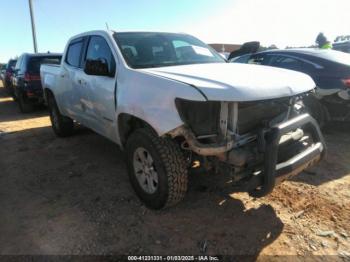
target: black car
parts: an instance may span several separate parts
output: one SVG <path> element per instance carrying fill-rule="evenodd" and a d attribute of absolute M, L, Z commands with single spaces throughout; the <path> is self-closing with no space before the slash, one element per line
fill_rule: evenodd
<path fill-rule="evenodd" d="M 315 94 L 307 96 L 304 100 L 304 104 L 308 109 L 311 115 L 318 120 L 321 126 L 329 120 L 342 120 L 340 121 L 350 120 L 350 54 L 332 50 L 312 49 L 307 48 L 303 49 L 271 50 L 252 54 L 248 54 L 235 58 L 230 62 L 239 63 L 247 63 L 278 67 L 302 72 L 307 74 L 312 77 L 317 86 Z"/>
<path fill-rule="evenodd" d="M 10 59 L 7 64 L 5 69 L 3 79 L 2 78 L 3 84 L 8 93 L 12 95 L 13 94 L 12 83 L 12 78 L 14 71 L 15 66 L 17 61 L 16 59 Z"/>
<path fill-rule="evenodd" d="M 15 99 L 18 102 L 21 112 L 29 112 L 33 110 L 33 105 L 44 103 L 43 96 L 43 92 L 41 84 L 40 73 L 40 68 L 41 64 L 60 64 L 62 56 L 61 54 L 41 53 L 36 54 L 32 54 L 24 53 L 19 57 L 14 70 L 14 74 L 12 84 L 13 84 L 14 94 Z"/>

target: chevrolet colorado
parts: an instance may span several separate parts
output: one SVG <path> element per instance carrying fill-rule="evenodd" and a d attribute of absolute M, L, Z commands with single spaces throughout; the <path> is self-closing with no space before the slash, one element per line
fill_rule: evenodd
<path fill-rule="evenodd" d="M 159 209 L 171 206 L 183 199 L 187 190 L 189 168 L 199 163 L 203 168 L 231 176 L 234 187 L 255 197 L 264 196 L 271 192 L 276 184 L 300 172 L 319 161 L 324 155 L 326 150 L 323 138 L 316 121 L 303 110 L 302 97 L 311 93 L 315 87 L 313 80 L 305 74 L 288 70 L 261 66 L 228 63 L 211 48 L 196 38 L 186 34 L 143 32 L 92 31 L 72 37 L 65 48 L 61 65 L 41 65 L 41 78 L 45 98 L 48 104 L 53 130 L 60 138 L 72 134 L 75 121 L 112 140 L 125 150 L 130 181 L 139 198 L 150 208 Z"/>

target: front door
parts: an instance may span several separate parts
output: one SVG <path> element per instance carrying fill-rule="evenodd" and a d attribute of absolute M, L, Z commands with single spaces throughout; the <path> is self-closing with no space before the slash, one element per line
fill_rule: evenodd
<path fill-rule="evenodd" d="M 88 44 L 84 61 L 101 59 L 105 60 L 108 64 L 109 76 L 102 76 L 88 75 L 83 72 L 82 84 L 85 90 L 84 94 L 86 95 L 85 100 L 86 109 L 86 114 L 88 114 L 91 128 L 97 132 L 114 140 L 116 127 L 115 106 L 116 97 L 115 99 L 116 91 L 116 62 L 110 47 L 105 38 L 101 36 L 96 35 L 90 37 Z"/>

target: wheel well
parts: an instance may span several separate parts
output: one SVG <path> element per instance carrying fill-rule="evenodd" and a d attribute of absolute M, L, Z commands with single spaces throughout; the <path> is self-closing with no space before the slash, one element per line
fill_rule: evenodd
<path fill-rule="evenodd" d="M 127 139 L 135 130 L 146 127 L 150 129 L 156 134 L 157 134 L 153 127 L 143 120 L 132 115 L 126 114 L 124 113 L 118 116 L 118 125 L 120 141 L 123 146 L 124 146 L 127 140 Z"/>

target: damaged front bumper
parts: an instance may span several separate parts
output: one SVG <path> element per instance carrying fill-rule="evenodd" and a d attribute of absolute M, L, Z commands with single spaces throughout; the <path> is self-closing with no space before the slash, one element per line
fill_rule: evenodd
<path fill-rule="evenodd" d="M 326 150 L 326 145 L 323 136 L 315 119 L 308 114 L 303 114 L 288 121 L 274 127 L 261 138 L 265 141 L 259 141 L 265 144 L 264 161 L 262 173 L 254 177 L 249 182 L 247 186 L 247 190 L 253 197 L 261 197 L 270 193 L 277 184 L 291 177 L 300 173 L 320 160 L 325 156 Z M 284 162 L 278 163 L 279 142 L 282 136 L 300 127 L 307 127 L 312 136 L 313 144 Z"/>
<path fill-rule="evenodd" d="M 231 138 L 224 139 L 222 142 L 213 144 L 205 144 L 200 142 L 189 128 L 185 126 L 181 126 L 176 129 L 170 132 L 169 135 L 173 137 L 182 136 L 185 138 L 187 144 L 189 149 L 199 155 L 204 156 L 217 156 L 225 153 L 229 151 L 233 148 L 234 144 L 234 140 Z"/>
<path fill-rule="evenodd" d="M 263 162 L 257 175 L 252 175 L 247 179 L 242 179 L 244 180 L 239 191 L 246 191 L 255 197 L 261 197 L 270 193 L 277 184 L 291 177 L 300 173 L 307 168 L 313 165 L 319 161 L 325 156 L 326 150 L 325 142 L 317 122 L 308 114 L 302 114 L 287 121 L 276 125 L 266 130 L 262 130 L 260 134 L 256 136 L 257 144 L 260 151 L 263 155 Z M 215 156 L 219 158 L 231 151 L 236 149 L 237 145 L 233 138 L 225 138 L 221 143 L 209 144 L 205 144 L 200 142 L 189 128 L 182 126 L 170 132 L 171 137 L 183 136 L 188 146 L 188 149 L 197 154 L 203 156 Z M 279 151 L 281 147 L 281 142 L 289 134 L 294 132 L 297 134 L 296 130 L 300 130 L 300 128 L 307 130 L 312 138 L 313 143 L 282 162 L 278 162 Z"/>

